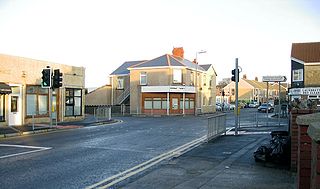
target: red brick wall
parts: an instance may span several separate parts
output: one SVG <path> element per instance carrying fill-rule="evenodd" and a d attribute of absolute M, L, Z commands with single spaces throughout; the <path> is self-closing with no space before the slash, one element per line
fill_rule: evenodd
<path fill-rule="evenodd" d="M 320 144 L 316 143 L 313 139 L 312 144 L 312 150 L 311 155 L 312 153 L 311 168 L 311 181 L 310 186 L 311 184 L 311 189 L 320 189 Z"/>
<path fill-rule="evenodd" d="M 298 170 L 297 179 L 298 189 L 309 189 L 310 187 L 311 167 L 311 145 L 312 139 L 307 135 L 308 125 L 299 125 L 298 132 L 298 162 L 297 160 L 298 166 Z"/>
<path fill-rule="evenodd" d="M 297 171 L 298 159 L 298 143 L 299 145 L 298 138 L 298 134 L 299 130 L 298 126 L 296 122 L 296 117 L 300 115 L 302 115 L 314 113 L 314 111 L 312 110 L 292 110 L 290 115 L 290 127 L 291 145 L 291 170 L 295 172 Z"/>

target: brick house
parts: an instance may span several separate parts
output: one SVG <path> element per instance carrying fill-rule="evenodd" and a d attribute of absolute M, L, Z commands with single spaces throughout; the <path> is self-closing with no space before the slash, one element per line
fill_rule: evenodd
<path fill-rule="evenodd" d="M 289 91 L 291 98 L 315 99 L 318 100 L 320 99 L 320 42 L 313 42 L 311 43 L 293 43 L 291 53 L 291 87 L 292 87 Z"/>
<path fill-rule="evenodd" d="M 166 54 L 150 60 L 125 62 L 110 75 L 110 85 L 103 90 L 107 91 L 103 94 L 111 94 L 104 96 L 110 100 L 110 105 L 119 105 L 124 104 L 130 107 L 130 114 L 165 115 L 207 113 L 215 111 L 215 99 L 216 73 L 212 65 L 199 65 L 184 58 L 184 53 L 183 48 L 174 48 L 172 55 Z M 94 98 L 99 94 L 93 91 L 90 98 Z M 88 98 L 87 101 L 92 100 Z"/>
<path fill-rule="evenodd" d="M 85 68 L 66 65 L 20 57 L 0 54 L 0 126 L 13 125 L 21 125 L 33 122 L 49 122 L 49 90 L 41 87 L 42 69 L 46 68 L 46 66 L 50 66 L 53 69 L 60 69 L 60 72 L 63 73 L 63 85 L 61 88 L 53 90 L 53 102 L 52 100 L 53 117 L 60 121 L 67 121 L 80 120 L 84 118 L 84 96 L 85 72 Z"/>

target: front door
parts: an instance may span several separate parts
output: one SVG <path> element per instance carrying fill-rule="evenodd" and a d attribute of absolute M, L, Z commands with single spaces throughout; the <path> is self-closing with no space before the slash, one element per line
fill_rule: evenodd
<path fill-rule="evenodd" d="M 171 98 L 171 112 L 169 113 L 174 114 L 179 114 L 180 113 L 179 104 L 179 98 L 178 97 L 175 97 Z"/>
<path fill-rule="evenodd" d="M 21 86 L 11 86 L 12 90 L 12 92 L 9 96 L 9 117 L 8 124 L 9 126 L 22 125 L 22 99 L 21 90 Z"/>

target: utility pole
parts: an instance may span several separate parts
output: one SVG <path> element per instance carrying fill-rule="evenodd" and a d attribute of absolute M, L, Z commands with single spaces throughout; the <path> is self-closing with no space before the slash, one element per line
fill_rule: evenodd
<path fill-rule="evenodd" d="M 236 111 L 235 127 L 235 135 L 239 134 L 238 133 L 238 119 L 239 121 L 238 116 L 239 116 L 238 113 L 239 113 L 238 110 L 238 89 L 239 75 L 238 60 L 238 58 L 236 58 L 235 67 L 236 71 L 235 69 L 235 97 L 236 103 L 235 101 Z"/>

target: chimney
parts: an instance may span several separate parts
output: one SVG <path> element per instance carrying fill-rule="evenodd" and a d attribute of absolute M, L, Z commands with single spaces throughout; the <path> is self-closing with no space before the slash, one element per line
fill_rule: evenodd
<path fill-rule="evenodd" d="M 183 47 L 176 47 L 174 48 L 173 48 L 172 52 L 173 56 L 179 57 L 183 59 L 184 57 L 184 52 Z"/>
<path fill-rule="evenodd" d="M 258 81 L 258 77 L 255 77 L 255 81 Z"/>
<path fill-rule="evenodd" d="M 247 79 L 247 75 L 245 73 L 243 76 L 243 79 Z"/>

